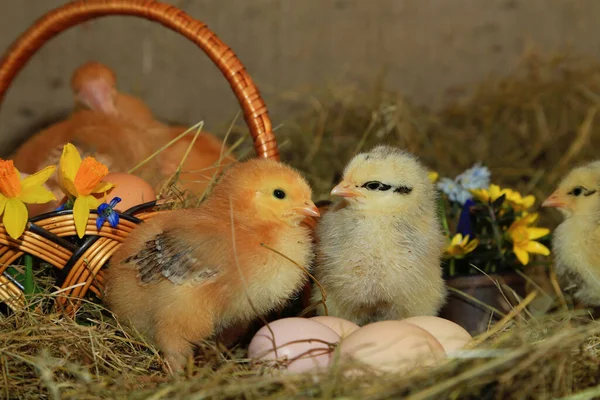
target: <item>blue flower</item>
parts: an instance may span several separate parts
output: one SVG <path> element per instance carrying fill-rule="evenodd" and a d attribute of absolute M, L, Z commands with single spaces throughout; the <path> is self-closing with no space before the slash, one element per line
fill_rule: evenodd
<path fill-rule="evenodd" d="M 469 235 L 471 239 L 475 238 L 475 234 L 473 230 L 471 215 L 471 207 L 475 205 L 475 201 L 468 199 L 464 204 L 460 213 L 456 233 L 459 233 L 463 235 L 463 237 Z"/>
<path fill-rule="evenodd" d="M 466 170 L 462 173 L 456 177 L 456 182 L 466 189 L 486 189 L 490 186 L 490 181 L 491 173 L 487 167 L 481 165 L 481 163 L 476 163 L 474 166 Z"/>
<path fill-rule="evenodd" d="M 438 189 L 447 195 L 450 201 L 457 202 L 462 205 L 468 200 L 472 198 L 471 193 L 456 181 L 449 178 L 441 178 L 437 185 Z"/>
<path fill-rule="evenodd" d="M 121 201 L 122 198 L 116 197 L 111 200 L 109 204 L 103 203 L 99 205 L 97 209 L 98 217 L 96 223 L 97 229 L 100 230 L 105 221 L 108 221 L 110 225 L 114 228 L 118 225 L 119 221 L 119 214 L 112 209 Z"/>

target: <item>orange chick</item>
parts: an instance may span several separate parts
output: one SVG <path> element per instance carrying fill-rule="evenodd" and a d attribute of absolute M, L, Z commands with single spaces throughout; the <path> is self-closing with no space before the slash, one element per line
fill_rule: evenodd
<path fill-rule="evenodd" d="M 210 195 L 198 208 L 169 211 L 158 215 L 136 227 L 113 256 L 107 270 L 105 297 L 108 306 L 120 321 L 130 324 L 160 348 L 171 368 L 176 371 L 181 370 L 197 343 L 220 333 L 227 328 L 249 323 L 255 318 L 283 305 L 293 294 L 301 289 L 307 278 L 301 269 L 273 249 L 283 254 L 301 265 L 308 266 L 313 258 L 310 230 L 300 223 L 308 216 L 319 216 L 318 210 L 311 200 L 311 189 L 305 180 L 293 169 L 276 161 L 256 159 L 232 165 L 217 183 Z"/>
<path fill-rule="evenodd" d="M 142 127 L 149 127 L 157 129 L 164 129 L 163 134 L 158 142 L 142 141 L 154 147 L 146 151 L 148 155 L 186 131 L 189 127 L 179 126 L 166 126 L 155 120 L 150 109 L 138 98 L 117 91 L 115 74 L 109 67 L 97 62 L 89 62 L 77 69 L 72 78 L 71 85 L 78 106 L 124 119 L 129 123 Z M 225 156 L 229 150 L 221 140 L 207 132 L 201 132 L 195 142 L 179 173 L 178 186 L 183 190 L 187 190 L 200 195 L 206 190 L 214 175 L 222 172 L 222 167 L 236 160 L 232 155 Z M 190 132 L 187 136 L 182 138 L 159 154 L 156 161 L 163 179 L 168 179 L 176 172 L 193 139 L 194 132 Z"/>
<path fill-rule="evenodd" d="M 74 73 L 71 80 L 71 86 L 75 99 L 76 109 L 81 107 L 101 112 L 107 115 L 118 116 L 123 118 L 127 118 L 129 122 L 142 125 L 153 125 L 157 123 L 150 109 L 139 99 L 133 96 L 118 92 L 116 87 L 117 81 L 115 73 L 108 67 L 98 62 L 93 61 L 85 64 L 78 68 Z"/>

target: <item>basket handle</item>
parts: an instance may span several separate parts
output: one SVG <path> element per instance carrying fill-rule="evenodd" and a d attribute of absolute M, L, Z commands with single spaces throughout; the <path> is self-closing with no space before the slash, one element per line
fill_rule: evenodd
<path fill-rule="evenodd" d="M 0 62 L 0 105 L 11 82 L 39 48 L 48 41 L 63 31 L 81 23 L 100 17 L 114 15 L 126 15 L 139 17 L 157 22 L 189 39 L 202 49 L 221 71 L 230 84 L 244 112 L 244 118 L 250 130 L 258 157 L 280 160 L 277 145 L 266 106 L 257 88 L 241 62 L 231 49 L 226 45 L 203 23 L 195 19 L 176 7 L 153 0 L 76 0 L 49 12 L 38 20 L 13 43 Z"/>

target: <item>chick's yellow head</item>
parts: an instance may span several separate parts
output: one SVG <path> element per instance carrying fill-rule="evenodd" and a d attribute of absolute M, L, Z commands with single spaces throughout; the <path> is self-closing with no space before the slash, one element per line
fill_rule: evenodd
<path fill-rule="evenodd" d="M 387 146 L 378 146 L 370 151 L 356 155 L 345 168 L 342 181 L 332 190 L 330 194 L 344 197 L 350 207 L 360 210 L 368 210 L 384 212 L 398 212 L 406 210 L 417 210 L 431 207 L 435 194 L 434 188 L 429 179 L 427 170 L 416 157 L 399 149 Z"/>
<path fill-rule="evenodd" d="M 312 191 L 308 183 L 297 171 L 286 165 L 276 161 L 263 159 L 253 159 L 235 165 L 226 173 L 213 191 L 212 197 L 226 201 L 231 198 L 233 210 L 238 210 L 248 217 L 255 221 L 272 222 L 282 222 L 297 227 L 307 216 L 318 217 L 319 213 L 318 209 L 312 201 Z"/>
<path fill-rule="evenodd" d="M 596 161 L 576 168 L 567 174 L 559 184 L 557 189 L 541 204 L 545 207 L 555 207 L 567 218 L 574 216 L 594 216 L 600 214 L 600 161 Z"/>

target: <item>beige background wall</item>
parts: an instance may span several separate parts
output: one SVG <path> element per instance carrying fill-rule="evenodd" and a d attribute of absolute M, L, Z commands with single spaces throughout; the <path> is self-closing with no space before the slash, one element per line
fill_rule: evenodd
<path fill-rule="evenodd" d="M 265 96 L 276 125 L 282 118 L 284 110 L 277 109 L 273 94 L 284 90 L 311 87 L 331 82 L 369 84 L 384 67 L 388 69 L 388 87 L 403 92 L 412 99 L 427 104 L 436 104 L 449 87 L 475 82 L 490 73 L 503 73 L 514 67 L 522 54 L 532 47 L 543 52 L 552 52 L 567 48 L 589 55 L 600 55 L 600 0 L 177 0 L 170 0 L 191 15 L 207 23 L 240 57 Z M 42 49 L 13 84 L 0 111 L 0 156 L 5 156 L 20 139 L 42 121 L 70 108 L 71 100 L 68 84 L 73 69 L 87 60 L 94 59 L 107 63 L 117 71 L 122 89 L 142 96 L 160 117 L 190 123 L 205 119 L 209 129 L 229 120 L 238 109 L 228 85 L 208 59 L 193 45 L 159 25 L 129 17 L 111 17 L 88 23 L 65 32 Z M 16 36 L 46 11 L 66 2 L 58 0 L 2 0 L 0 11 L 0 51 L 4 52 Z"/>

